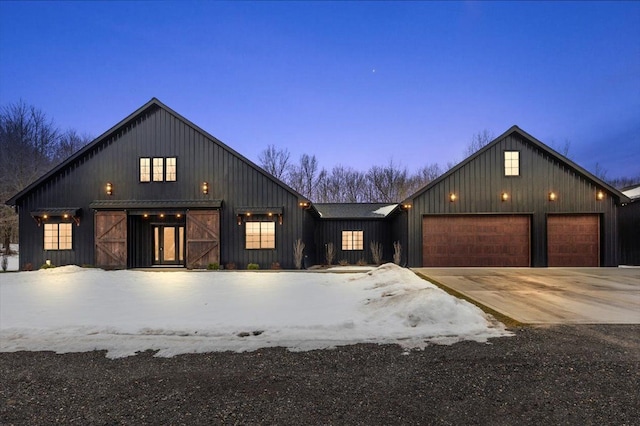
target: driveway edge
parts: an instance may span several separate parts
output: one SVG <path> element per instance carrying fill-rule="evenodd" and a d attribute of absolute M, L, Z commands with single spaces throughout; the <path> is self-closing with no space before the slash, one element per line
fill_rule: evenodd
<path fill-rule="evenodd" d="M 530 325 L 530 324 L 521 322 L 498 311 L 483 304 L 468 296 L 449 287 L 435 279 L 424 274 L 411 270 L 419 277 L 435 285 L 452 296 L 462 299 L 478 307 L 486 313 L 491 315 L 504 324 L 509 328 L 516 328 Z"/>

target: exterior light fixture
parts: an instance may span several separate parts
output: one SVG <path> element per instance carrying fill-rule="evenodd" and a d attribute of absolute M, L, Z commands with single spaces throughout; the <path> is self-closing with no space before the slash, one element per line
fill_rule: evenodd
<path fill-rule="evenodd" d="M 403 209 L 407 210 L 411 209 L 412 205 L 407 203 L 408 204 L 403 204 L 402 207 Z"/>
<path fill-rule="evenodd" d="M 177 215 L 176 213 L 176 217 L 178 218 L 181 218 L 182 215 L 178 213 Z"/>
<path fill-rule="evenodd" d="M 248 212 L 246 214 L 247 217 L 251 216 L 251 214 L 252 213 Z"/>
<path fill-rule="evenodd" d="M 270 217 L 274 216 L 273 215 L 273 213 L 269 212 L 268 215 Z"/>
<path fill-rule="evenodd" d="M 108 195 L 112 195 L 113 191 L 113 187 L 111 183 L 109 182 L 106 183 L 106 188 L 105 188 L 107 196 Z"/>
<path fill-rule="evenodd" d="M 605 197 L 604 191 L 600 190 L 596 192 L 596 198 L 598 201 L 602 201 Z"/>
<path fill-rule="evenodd" d="M 165 215 L 162 213 L 158 216 L 160 216 L 160 218 L 164 218 Z"/>
<path fill-rule="evenodd" d="M 556 193 L 554 192 L 549 192 L 548 197 L 549 201 L 556 201 L 557 197 Z"/>
<path fill-rule="evenodd" d="M 238 226 L 242 225 L 242 217 L 241 215 L 237 215 L 237 225 L 240 225 Z"/>
<path fill-rule="evenodd" d="M 145 213 L 143 216 L 144 218 L 148 218 L 149 215 Z"/>
<path fill-rule="evenodd" d="M 46 220 L 48 217 L 48 216 L 49 215 L 45 214 L 41 217 Z"/>
<path fill-rule="evenodd" d="M 279 214 L 278 217 L 279 225 L 282 225 L 283 223 L 283 218 L 282 214 Z"/>
<path fill-rule="evenodd" d="M 208 194 L 209 189 L 208 184 L 206 181 L 202 183 L 202 193 L 206 195 L 207 194 Z"/>
<path fill-rule="evenodd" d="M 308 208 L 309 206 L 309 202 L 307 201 L 302 201 L 298 203 L 301 208 Z"/>
<path fill-rule="evenodd" d="M 69 215 L 65 213 L 64 215 L 63 213 L 63 218 L 66 219 L 68 219 Z"/>
<path fill-rule="evenodd" d="M 457 197 L 454 193 L 450 193 L 449 196 L 450 203 L 451 202 L 455 202 L 457 198 Z"/>
<path fill-rule="evenodd" d="M 501 199 L 503 202 L 508 201 L 509 197 L 508 193 L 506 192 L 502 192 L 501 197 Z"/>

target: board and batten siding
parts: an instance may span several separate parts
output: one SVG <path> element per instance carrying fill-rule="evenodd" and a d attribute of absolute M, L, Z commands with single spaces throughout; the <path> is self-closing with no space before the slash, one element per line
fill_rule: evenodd
<path fill-rule="evenodd" d="M 422 223 L 424 215 L 461 214 L 531 214 L 531 266 L 547 266 L 546 233 L 547 214 L 597 213 L 602 217 L 601 248 L 603 266 L 617 266 L 617 216 L 615 200 L 608 193 L 603 200 L 596 200 L 596 192 L 602 189 L 566 165 L 527 141 L 519 133 L 511 133 L 474 157 L 418 195 L 412 201 L 412 207 L 408 214 L 408 225 L 409 265 L 422 266 Z M 504 176 L 504 151 L 518 151 L 520 155 L 520 176 Z M 550 191 L 557 193 L 557 200 L 552 202 L 547 198 Z M 509 194 L 508 201 L 501 201 L 502 191 Z M 457 194 L 455 202 L 450 202 L 449 197 L 451 193 Z"/>
<path fill-rule="evenodd" d="M 269 268 L 273 262 L 278 262 L 284 267 L 293 267 L 293 243 L 296 238 L 303 238 L 304 211 L 298 207 L 298 195 L 240 155 L 172 112 L 152 102 L 137 114 L 113 129 L 101 141 L 25 195 L 20 202 L 20 224 L 21 268 L 30 263 L 36 269 L 48 258 L 56 265 L 73 264 L 95 264 L 94 211 L 88 205 L 94 200 L 223 200 L 220 215 L 220 264 L 232 262 L 239 268 L 246 268 L 248 263 L 258 263 L 261 268 Z M 80 226 L 73 226 L 73 250 L 44 252 L 42 230 L 30 216 L 32 210 L 70 206 L 82 207 Z M 283 208 L 282 226 L 276 221 L 276 248 L 269 250 L 245 250 L 245 224 L 238 225 L 234 209 L 239 206 Z M 177 157 L 177 180 L 173 182 L 139 182 L 139 157 Z M 113 185 L 113 193 L 110 197 L 104 190 L 107 182 Z M 202 182 L 208 182 L 209 194 L 202 194 Z M 145 257 L 138 253 L 132 253 L 138 259 Z"/>
<path fill-rule="evenodd" d="M 354 265 L 359 261 L 362 260 L 369 264 L 373 263 L 370 245 L 373 242 L 381 243 L 383 248 L 383 262 L 391 262 L 393 258 L 393 245 L 391 237 L 391 229 L 389 220 L 361 220 L 339 219 L 326 219 L 318 221 L 317 225 L 320 230 L 320 237 L 317 243 L 317 251 L 321 254 L 320 263 L 326 263 L 325 256 L 325 248 L 328 243 L 333 243 L 336 253 L 333 263 L 336 264 L 342 260 L 346 260 L 349 264 Z M 363 231 L 363 250 L 342 250 L 342 231 Z"/>

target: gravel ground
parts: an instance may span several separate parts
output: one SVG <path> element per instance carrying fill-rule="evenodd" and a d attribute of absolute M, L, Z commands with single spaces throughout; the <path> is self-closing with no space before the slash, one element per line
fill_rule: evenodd
<path fill-rule="evenodd" d="M 151 351 L 124 359 L 108 360 L 103 352 L 78 353 L 57 355 L 49 352 L 0 353 L 0 424 L 79 424 L 83 425 L 152 424 L 367 424 L 435 424 L 452 425 L 475 424 L 510 425 L 522 424 L 619 425 L 640 425 L 640 325 L 581 325 L 574 326 L 532 327 L 515 329 L 516 337 L 494 339 L 488 344 L 464 342 L 449 346 L 429 346 L 423 351 L 404 352 L 398 346 L 357 345 L 328 350 L 292 353 L 282 349 L 266 349 L 248 353 L 219 353 L 184 355 L 171 358 L 154 358 Z"/>

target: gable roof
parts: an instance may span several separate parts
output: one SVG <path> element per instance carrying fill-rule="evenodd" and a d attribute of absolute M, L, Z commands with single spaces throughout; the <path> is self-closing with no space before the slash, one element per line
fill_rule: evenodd
<path fill-rule="evenodd" d="M 469 163 L 489 150 L 495 145 L 508 136 L 515 133 L 522 137 L 526 142 L 534 146 L 556 160 L 560 163 L 568 167 L 587 180 L 602 188 L 615 197 L 622 203 L 627 203 L 631 200 L 618 190 L 564 156 L 521 129 L 516 124 L 509 128 L 509 129 L 482 148 L 462 161 L 439 177 L 421 188 L 404 201 L 412 200 L 421 195 L 447 178 Z"/>
<path fill-rule="evenodd" d="M 154 97 L 135 111 L 108 130 L 88 144 L 83 147 L 29 185 L 5 202 L 6 205 L 13 206 L 17 205 L 19 200 L 67 167 L 108 141 L 110 137 L 124 127 L 134 122 L 141 116 L 149 111 L 156 109 L 163 109 L 197 131 L 221 146 L 221 147 L 273 181 L 286 189 L 301 200 L 307 200 L 307 198 L 299 193 L 289 186 L 225 144 L 215 137 L 173 110 Z"/>
<path fill-rule="evenodd" d="M 313 204 L 321 219 L 384 219 L 399 208 L 399 204 L 389 203 L 315 203 Z"/>
<path fill-rule="evenodd" d="M 622 189 L 621 192 L 628 197 L 633 201 L 640 199 L 640 184 L 636 184 Z"/>

